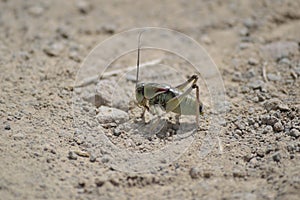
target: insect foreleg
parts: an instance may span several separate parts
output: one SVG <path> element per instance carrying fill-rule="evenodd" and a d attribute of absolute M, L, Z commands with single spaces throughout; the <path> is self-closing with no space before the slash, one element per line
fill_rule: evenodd
<path fill-rule="evenodd" d="M 198 76 L 196 75 L 192 75 L 194 76 L 191 76 L 188 80 L 181 84 L 175 87 L 178 89 L 183 90 L 189 83 L 193 82 L 194 85 L 198 79 Z"/>

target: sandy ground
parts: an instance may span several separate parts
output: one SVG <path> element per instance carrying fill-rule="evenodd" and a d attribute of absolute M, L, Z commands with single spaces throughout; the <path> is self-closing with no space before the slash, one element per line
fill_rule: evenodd
<path fill-rule="evenodd" d="M 0 0 L 0 135 L 0 199 L 300 199 L 300 63 L 299 48 L 300 40 L 300 1 L 253 1 L 249 0 L 241 1 L 131 1 L 16 1 Z M 210 134 L 209 125 L 213 123 L 211 107 L 207 106 L 206 113 L 200 120 L 203 128 L 193 134 L 178 130 L 173 119 L 166 119 L 168 127 L 153 134 L 142 132 L 149 129 L 136 117 L 140 111 L 134 104 L 132 74 L 124 77 L 120 75 L 107 77 L 79 88 L 75 87 L 82 61 L 96 45 L 117 33 L 134 28 L 150 26 L 170 28 L 190 36 L 203 46 L 217 65 L 226 90 L 226 112 L 217 137 L 211 138 L 212 143 L 205 141 Z M 186 75 L 191 75 L 185 62 L 175 56 L 153 50 L 143 51 L 143 62 L 159 59 L 166 66 L 172 65 L 177 69 L 184 69 L 180 79 L 176 80 L 178 73 L 153 67 L 141 72 L 141 77 L 148 81 L 162 80 L 172 85 L 181 82 Z M 111 70 L 122 69 L 135 64 L 135 54 L 115 60 Z M 120 101 L 110 104 L 104 100 L 114 87 L 112 83 L 119 83 L 118 89 L 123 95 Z M 173 145 L 178 148 L 180 156 L 172 160 L 173 153 L 163 148 Z M 203 89 L 200 94 L 204 102 L 209 105 L 209 94 Z M 152 154 L 163 149 L 159 162 L 154 163 Z M 181 151 L 180 141 L 188 142 L 189 146 Z M 107 153 L 108 143 L 119 148 Z M 209 153 L 202 156 L 203 145 L 210 148 Z M 116 109 L 117 116 L 107 116 L 111 109 Z M 124 161 L 124 152 L 135 153 Z M 116 160 L 116 155 L 123 156 L 123 160 Z M 201 89 L 206 85 L 200 80 Z M 106 48 L 117 50 L 118 46 Z"/>

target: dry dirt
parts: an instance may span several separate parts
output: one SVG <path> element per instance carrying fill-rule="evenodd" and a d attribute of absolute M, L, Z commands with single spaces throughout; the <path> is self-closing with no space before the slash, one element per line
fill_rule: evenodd
<path fill-rule="evenodd" d="M 280 199 L 300 199 L 300 30 L 300 2 L 292 0 L 240 1 L 236 0 L 190 1 L 95 1 L 34 1 L 0 0 L 0 135 L 0 199 Z M 155 133 L 143 133 L 149 128 L 136 116 L 142 111 L 133 104 L 134 74 L 110 76 L 75 88 L 81 64 L 85 58 L 96 45 L 117 33 L 134 28 L 150 26 L 169 28 L 184 33 L 199 42 L 207 51 L 218 67 L 226 90 L 226 112 L 217 136 L 210 134 L 209 125 L 214 121 L 204 80 L 200 80 L 202 101 L 208 105 L 201 119 L 202 128 L 196 133 L 190 134 L 190 130 L 178 129 L 174 119 L 160 119 L 167 122 L 167 127 Z M 142 54 L 143 62 L 159 59 L 164 66 L 175 66 L 175 70 L 183 69 L 184 73 L 175 72 L 162 67 L 143 69 L 141 75 L 147 81 L 163 81 L 173 85 L 182 81 L 190 73 L 186 63 L 178 57 L 153 50 L 144 50 Z M 148 156 L 148 163 L 143 162 L 144 157 L 169 145 L 180 145 L 180 141 L 189 141 L 189 146 L 174 160 L 170 159 L 171 152 L 163 152 L 159 163 L 152 161 L 157 158 Z M 112 64 L 112 70 L 134 66 L 136 53 L 132 53 L 129 57 L 122 57 Z M 106 98 L 112 90 L 123 93 L 122 97 L 110 104 Z M 129 157 L 127 162 L 116 160 L 115 155 L 122 156 L 124 152 L 132 152 L 142 157 Z M 211 148 L 207 155 L 199 156 L 205 145 Z M 107 153 L 108 142 L 119 149 Z M 117 116 L 109 115 L 109 109 L 116 109 Z M 206 143 L 207 136 L 212 136 L 211 143 Z M 108 48 L 118 50 L 119 46 L 112 46 Z M 119 83 L 117 90 L 113 83 Z M 195 118 L 188 118 L 189 123 Z"/>

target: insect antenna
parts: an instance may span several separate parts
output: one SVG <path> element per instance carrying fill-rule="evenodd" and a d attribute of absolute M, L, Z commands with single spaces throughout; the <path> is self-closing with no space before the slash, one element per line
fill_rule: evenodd
<path fill-rule="evenodd" d="M 140 49 L 141 43 L 140 45 L 141 36 L 144 31 L 143 31 L 139 34 L 138 41 L 138 48 L 137 63 L 137 67 L 136 82 L 136 86 L 137 86 L 139 79 L 139 71 L 140 57 Z"/>

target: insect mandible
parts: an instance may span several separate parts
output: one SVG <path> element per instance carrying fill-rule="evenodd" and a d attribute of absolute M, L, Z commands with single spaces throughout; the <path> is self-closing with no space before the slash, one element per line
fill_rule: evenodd
<path fill-rule="evenodd" d="M 140 56 L 141 40 L 141 36 L 143 32 L 140 32 L 138 39 L 137 66 L 136 83 L 135 90 L 136 98 L 138 105 L 144 108 L 142 115 L 143 118 L 146 110 L 149 110 L 150 106 L 158 105 L 166 112 L 171 112 L 175 113 L 179 115 L 196 115 L 196 120 L 197 128 L 199 128 L 199 117 L 203 112 L 203 105 L 199 98 L 199 88 L 197 84 L 198 76 L 196 75 L 191 76 L 188 80 L 174 87 L 167 84 L 147 83 L 139 82 L 139 70 Z M 196 91 L 196 95 L 194 98 L 190 93 L 195 89 Z M 185 90 L 184 90 L 189 84 L 190 86 Z"/>

